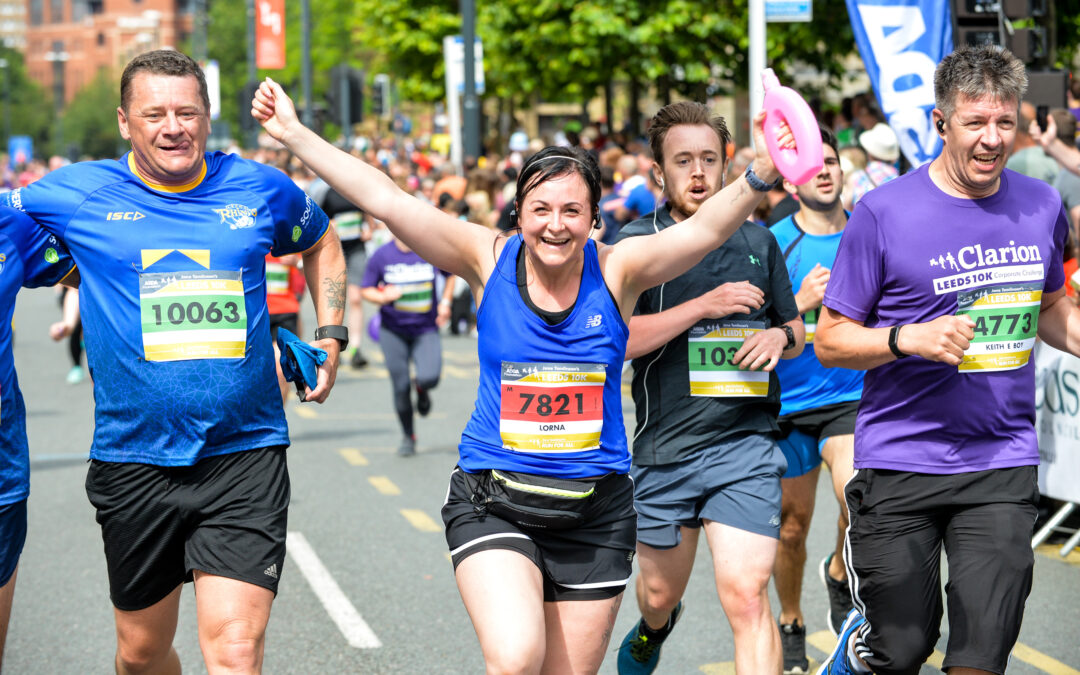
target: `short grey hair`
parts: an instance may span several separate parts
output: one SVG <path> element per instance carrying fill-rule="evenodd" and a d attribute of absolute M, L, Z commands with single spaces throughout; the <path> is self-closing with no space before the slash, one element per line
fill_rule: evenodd
<path fill-rule="evenodd" d="M 948 120 L 955 110 L 957 96 L 962 94 L 965 98 L 978 99 L 988 95 L 1000 101 L 1015 101 L 1018 105 L 1027 90 L 1028 80 L 1024 64 L 1009 51 L 994 45 L 967 46 L 963 45 L 945 57 L 936 69 L 934 80 L 935 104 Z"/>

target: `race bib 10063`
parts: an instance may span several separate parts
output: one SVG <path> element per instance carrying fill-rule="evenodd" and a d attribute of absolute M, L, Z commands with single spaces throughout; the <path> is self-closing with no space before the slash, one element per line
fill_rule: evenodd
<path fill-rule="evenodd" d="M 502 362 L 501 376 L 500 433 L 504 448 L 527 452 L 576 452 L 599 448 L 603 423 L 603 394 L 606 372 L 603 364 L 548 363 L 526 363 Z"/>
<path fill-rule="evenodd" d="M 1028 363 L 1035 341 L 1038 319 L 1042 298 L 1042 283 L 1023 283 L 989 287 L 958 293 L 958 315 L 966 315 L 974 321 L 974 337 L 959 367 L 959 372 L 980 372 L 1013 370 L 1022 367 Z"/>
<path fill-rule="evenodd" d="M 691 327 L 688 338 L 688 356 L 690 388 L 691 396 L 720 397 L 767 397 L 769 386 L 769 372 L 742 370 L 732 360 L 747 338 L 765 329 L 765 322 L 747 322 L 706 320 Z"/>
<path fill-rule="evenodd" d="M 215 358 L 244 358 L 246 344 L 247 321 L 241 272 L 207 270 L 190 272 L 148 273 L 140 275 L 141 325 L 145 358 L 149 361 L 166 361 Z"/>

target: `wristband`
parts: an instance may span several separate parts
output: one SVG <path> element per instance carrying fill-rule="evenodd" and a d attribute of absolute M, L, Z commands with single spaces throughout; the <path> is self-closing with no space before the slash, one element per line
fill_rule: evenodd
<path fill-rule="evenodd" d="M 797 344 L 793 330 L 790 325 L 783 324 L 779 326 L 776 326 L 784 332 L 787 337 L 787 343 L 784 348 L 784 352 L 794 348 Z"/>
<path fill-rule="evenodd" d="M 901 325 L 895 325 L 890 330 L 888 341 L 889 348 L 893 355 L 898 359 L 904 358 L 910 355 L 901 351 L 898 346 L 898 337 Z"/>
<path fill-rule="evenodd" d="M 316 329 L 314 334 L 315 340 L 320 340 L 329 338 L 337 340 L 340 346 L 340 350 L 343 351 L 347 348 L 349 341 L 348 331 L 347 327 L 340 325 L 328 325 L 321 326 Z"/>
<path fill-rule="evenodd" d="M 749 186 L 756 191 L 763 192 L 769 192 L 781 184 L 782 178 L 778 178 L 772 183 L 767 183 L 754 173 L 752 163 L 746 167 L 744 175 Z"/>

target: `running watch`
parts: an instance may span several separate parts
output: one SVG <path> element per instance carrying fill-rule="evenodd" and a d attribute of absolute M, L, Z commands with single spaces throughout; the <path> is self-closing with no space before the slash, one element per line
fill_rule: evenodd
<path fill-rule="evenodd" d="M 316 329 L 314 334 L 315 340 L 320 340 L 330 338 L 337 340 L 340 346 L 340 350 L 344 351 L 347 347 L 349 343 L 348 328 L 342 325 L 328 325 L 321 326 Z"/>

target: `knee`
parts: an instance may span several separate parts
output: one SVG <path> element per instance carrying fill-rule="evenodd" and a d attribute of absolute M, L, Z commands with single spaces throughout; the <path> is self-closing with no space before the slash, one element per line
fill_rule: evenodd
<path fill-rule="evenodd" d="M 640 604 L 647 615 L 666 615 L 673 611 L 681 598 L 681 594 L 663 579 L 651 578 L 645 578 L 640 574 L 637 588 Z"/>
<path fill-rule="evenodd" d="M 263 647 L 263 637 L 246 622 L 236 620 L 227 622 L 204 636 L 203 645 L 204 656 L 208 664 L 213 664 L 219 668 L 228 672 L 257 672 L 261 663 Z"/>
<path fill-rule="evenodd" d="M 166 670 L 166 664 L 172 654 L 172 647 L 171 643 L 161 644 L 154 642 L 136 642 L 121 640 L 116 653 L 116 672 L 128 675 L 162 672 Z"/>
<path fill-rule="evenodd" d="M 762 617 L 771 612 L 766 588 L 767 576 L 765 582 L 759 584 L 755 578 L 743 579 L 730 583 L 720 591 L 720 598 L 726 614 L 734 630 L 758 624 Z"/>
<path fill-rule="evenodd" d="M 531 648 L 525 645 L 505 643 L 503 643 L 484 650 L 485 668 L 486 675 L 531 675 L 539 672 L 544 660 L 544 649 L 537 645 Z"/>
<path fill-rule="evenodd" d="M 441 378 L 437 375 L 433 377 L 421 378 L 417 377 L 416 386 L 419 388 L 425 390 L 430 390 L 436 388 Z"/>
<path fill-rule="evenodd" d="M 805 548 L 805 544 L 808 534 L 810 522 L 810 515 L 800 510 L 793 510 L 783 514 L 780 527 L 778 544 L 780 548 L 790 550 L 797 550 Z"/>

